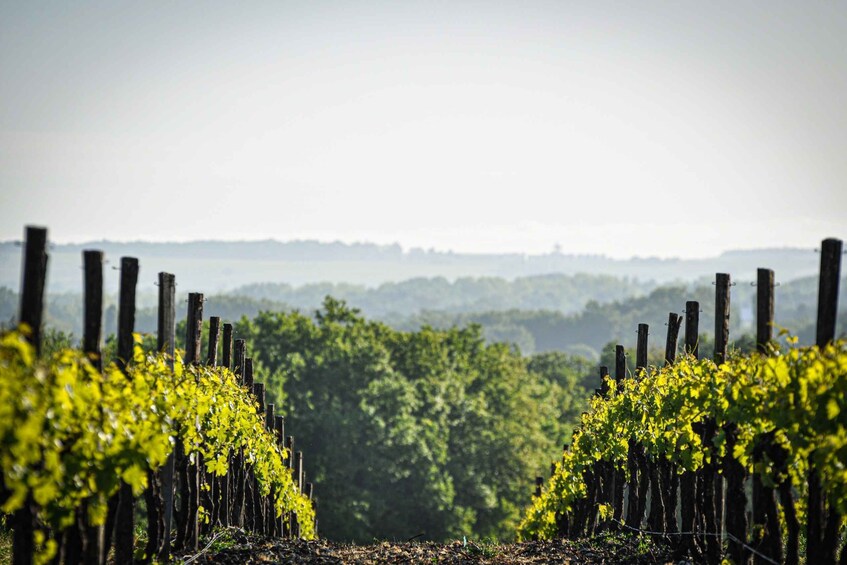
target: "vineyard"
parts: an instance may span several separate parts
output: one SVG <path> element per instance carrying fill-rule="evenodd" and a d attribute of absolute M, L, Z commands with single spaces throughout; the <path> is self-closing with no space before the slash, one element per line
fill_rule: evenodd
<path fill-rule="evenodd" d="M 313 539 L 317 528 L 311 484 L 304 482 L 303 453 L 293 451 L 293 438 L 285 435 L 284 420 L 270 403 L 265 407 L 263 383 L 256 382 L 244 340 L 232 340 L 232 324 L 224 324 L 222 343 L 220 319 L 211 318 L 207 359 L 200 360 L 203 294 L 189 294 L 185 355 L 175 352 L 175 280 L 173 274 L 159 273 L 159 311 L 158 354 L 144 354 L 133 331 L 138 264 L 134 258 L 122 258 L 117 360 L 104 367 L 100 350 L 102 309 L 103 254 L 98 251 L 84 251 L 85 318 L 82 350 L 62 349 L 48 356 L 40 355 L 42 304 L 47 262 L 45 229 L 27 228 L 19 329 L 4 334 L 0 343 L 0 436 L 2 443 L 2 509 L 13 529 L 13 563 L 103 563 L 113 547 L 115 563 L 167 561 L 172 553 L 197 550 L 199 538 L 218 526 L 237 526 L 266 536 Z M 135 555 L 135 504 L 142 498 L 147 518 L 146 545 Z M 219 341 L 223 352 L 218 364 Z"/>
<path fill-rule="evenodd" d="M 714 360 L 698 358 L 698 302 L 686 304 L 684 358 L 675 359 L 681 316 L 669 314 L 665 366 L 648 368 L 646 361 L 648 327 L 639 325 L 635 374 L 626 374 L 624 348 L 617 346 L 614 379 L 601 367 L 605 379 L 546 486 L 539 477 L 535 498 L 518 531 L 521 539 L 579 538 L 611 530 L 645 532 L 671 541 L 679 555 L 715 564 L 728 557 L 733 563 L 799 563 L 804 555 L 806 563 L 831 563 L 847 561 L 844 537 L 844 519 L 847 502 L 847 341 L 835 339 L 835 315 L 842 246 L 839 240 L 825 240 L 821 253 L 817 346 L 780 350 L 773 341 L 773 271 L 760 268 L 758 282 L 758 352 L 750 357 L 729 355 L 726 348 L 729 324 L 729 275 L 718 274 L 716 282 L 716 348 Z"/>
<path fill-rule="evenodd" d="M 200 540 L 233 525 L 252 539 L 269 540 L 269 560 L 301 550 L 314 557 L 318 530 L 313 484 L 306 482 L 303 460 L 274 405 L 265 401 L 265 385 L 257 380 L 245 339 L 234 339 L 234 326 L 214 316 L 203 326 L 203 294 L 188 293 L 184 352 L 176 349 L 176 283 L 173 274 L 158 273 L 158 330 L 155 350 L 144 349 L 134 326 L 138 260 L 121 258 L 116 356 L 106 364 L 101 349 L 104 258 L 101 251 L 83 252 L 85 318 L 81 350 L 64 347 L 45 352 L 42 324 L 47 261 L 47 230 L 27 227 L 18 329 L 0 335 L 0 462 L 3 472 L 0 500 L 13 534 L 13 563 L 149 563 L 200 551 Z M 669 313 L 663 367 L 647 365 L 649 326 L 638 325 L 635 370 L 628 372 L 625 347 L 616 346 L 614 374 L 600 366 L 601 382 L 548 481 L 537 476 L 535 495 L 516 532 L 522 546 L 501 550 L 518 557 L 556 547 L 556 559 L 581 559 L 567 540 L 612 539 L 631 551 L 637 544 L 619 540 L 647 536 L 679 558 L 700 562 L 767 563 L 847 563 L 847 401 L 847 341 L 835 337 L 842 243 L 832 239 L 822 242 L 816 346 L 800 347 L 784 329 L 775 340 L 774 307 L 774 271 L 758 269 L 756 353 L 745 356 L 729 349 L 731 279 L 721 272 L 715 278 L 714 357 L 699 357 L 699 302 L 688 301 L 683 315 Z M 326 317 L 345 317 L 349 327 L 325 320 L 332 332 L 344 327 L 360 345 L 369 332 L 389 337 L 410 373 L 424 372 L 422 358 L 439 351 L 432 341 L 421 341 L 408 350 L 398 347 L 409 339 L 376 326 L 355 325 L 354 315 L 337 306 Z M 411 547 L 409 555 L 461 560 L 490 551 L 465 540 L 462 545 Z M 308 364 L 303 357 L 278 351 L 276 361 L 294 362 L 291 371 Z M 349 348 L 335 332 L 326 339 L 346 355 Z M 474 352 L 483 350 L 468 334 L 460 336 Z M 286 328 L 310 327 L 310 320 L 296 318 Z M 141 509 L 147 520 L 144 533 L 134 523 Z M 249 550 L 235 549 L 228 559 L 241 559 Z M 684 343 L 678 356 L 678 339 L 684 321 Z M 351 556 L 355 550 L 323 547 Z M 207 328 L 206 358 L 200 354 Z M 382 560 L 395 548 L 381 548 Z M 271 324 L 270 313 L 257 321 Z M 386 365 L 383 356 L 366 354 Z M 335 379 L 338 364 L 327 371 Z M 385 399 L 389 387 L 377 388 Z"/>

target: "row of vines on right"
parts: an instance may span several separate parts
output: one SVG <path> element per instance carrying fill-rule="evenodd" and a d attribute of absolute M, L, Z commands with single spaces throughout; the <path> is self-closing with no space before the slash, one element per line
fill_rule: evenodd
<path fill-rule="evenodd" d="M 646 366 L 648 327 L 639 325 L 635 374 L 627 375 L 624 347 L 617 345 L 615 375 L 602 366 L 603 383 L 543 489 L 543 480 L 537 479 L 536 495 L 517 532 L 521 539 L 577 538 L 607 531 L 629 531 L 662 538 L 676 547 L 677 555 L 711 563 L 800 563 L 847 563 L 847 543 L 844 539 L 847 510 L 847 340 L 836 339 L 835 328 L 842 241 L 828 238 L 822 245 L 816 346 L 797 347 L 790 336 L 782 349 L 773 340 L 773 270 L 759 269 L 757 286 L 757 352 L 746 357 L 728 352 L 730 275 L 716 275 L 715 358 L 699 359 L 697 343 L 699 303 L 686 303 L 684 354 L 677 359 L 677 338 L 683 317 L 670 313 L 664 367 Z"/>

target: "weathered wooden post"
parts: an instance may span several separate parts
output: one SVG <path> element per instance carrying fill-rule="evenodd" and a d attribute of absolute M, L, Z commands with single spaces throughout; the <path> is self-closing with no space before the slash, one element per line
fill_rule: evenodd
<path fill-rule="evenodd" d="M 254 382 L 253 371 L 253 359 L 247 356 L 244 360 L 243 385 L 247 388 L 248 391 L 252 391 Z"/>
<path fill-rule="evenodd" d="M 134 343 L 133 339 L 136 305 L 136 291 L 139 268 L 138 259 L 124 256 L 121 260 L 117 341 L 117 358 L 116 362 L 119 368 L 125 370 L 126 366 L 132 358 Z"/>
<path fill-rule="evenodd" d="M 620 522 L 623 518 L 624 504 L 624 489 L 626 481 L 626 469 L 615 468 L 614 472 L 613 501 L 613 518 L 616 522 Z M 626 357 L 623 345 L 616 345 L 615 350 L 615 378 L 616 386 L 619 395 L 621 390 L 622 384 L 626 376 Z M 567 445 L 565 445 L 565 451 L 567 451 Z"/>
<path fill-rule="evenodd" d="M 246 343 L 244 339 L 236 339 L 235 342 L 233 364 L 233 369 L 239 381 L 239 383 L 244 384 L 244 370 L 245 366 L 244 363 L 246 355 Z"/>
<path fill-rule="evenodd" d="M 188 309 L 186 323 L 186 342 L 185 365 L 201 365 L 201 357 L 202 321 L 204 296 L 202 293 L 189 293 L 188 302 Z"/>
<path fill-rule="evenodd" d="M 213 367 L 217 367 L 217 355 L 220 336 L 220 324 L 221 320 L 220 317 L 214 316 L 209 318 L 209 341 L 207 355 L 206 365 Z"/>
<path fill-rule="evenodd" d="M 302 451 L 297 451 L 295 454 L 294 468 L 295 478 L 295 483 L 298 487 L 298 492 L 302 493 L 304 486 L 303 455 Z M 300 523 L 300 517 L 294 514 L 294 523 L 296 527 L 295 531 L 297 538 L 301 538 Z"/>
<path fill-rule="evenodd" d="M 616 345 L 615 350 L 615 380 L 617 385 L 620 386 L 620 385 L 626 377 L 627 368 L 626 367 L 626 356 L 624 347 L 621 345 Z"/>
<path fill-rule="evenodd" d="M 664 531 L 673 533 L 677 532 L 677 492 L 679 479 L 674 467 L 666 457 L 659 462 L 660 474 L 660 479 L 663 491 L 662 500 L 664 508 Z M 667 325 L 668 329 L 667 333 L 665 353 L 665 367 L 670 366 L 675 363 L 680 325 L 682 321 L 682 316 L 670 311 Z"/>
<path fill-rule="evenodd" d="M 757 337 L 756 342 L 758 352 L 765 354 L 768 352 L 768 344 L 773 340 L 774 304 L 774 271 L 770 269 L 760 268 L 757 271 Z"/>
<path fill-rule="evenodd" d="M 233 500 L 231 514 L 230 524 L 241 527 L 245 526 L 245 517 L 244 513 L 245 505 L 245 484 L 246 478 L 244 466 L 244 458 L 243 454 L 240 450 L 236 455 L 234 465 L 231 471 L 232 475 L 230 486 L 230 496 Z M 236 378 L 239 384 L 244 385 L 244 380 L 246 349 L 246 343 L 244 339 L 235 339 L 234 344 L 233 367 Z"/>
<path fill-rule="evenodd" d="M 232 370 L 233 329 L 232 324 L 226 322 L 223 326 L 222 351 L 222 361 L 220 365 L 228 369 Z"/>
<path fill-rule="evenodd" d="M 274 508 L 274 494 L 272 490 L 265 498 L 264 502 L 265 512 L 265 534 L 269 537 L 274 537 L 276 524 Z M 269 432 L 270 436 L 275 438 L 275 405 L 269 402 L 266 406 L 265 420 L 266 430 Z"/>
<path fill-rule="evenodd" d="M 188 460 L 187 454 L 183 454 L 184 462 L 180 465 L 183 482 L 181 492 L 183 500 L 183 507 L 186 513 L 185 520 L 185 532 L 181 540 L 179 535 L 177 544 L 192 551 L 198 551 L 199 531 L 198 515 L 199 505 L 200 475 L 199 470 L 203 466 L 198 455 L 194 464 Z M 201 361 L 202 319 L 204 297 L 202 293 L 189 293 L 186 323 L 186 344 L 185 365 L 199 365 Z"/>
<path fill-rule="evenodd" d="M 43 298 L 48 258 L 46 251 L 47 245 L 47 229 L 29 226 L 25 229 L 24 258 L 20 302 L 19 321 L 21 325 L 27 325 L 26 337 L 38 354 L 41 350 L 41 329 L 43 313 Z M 15 511 L 12 518 L 13 538 L 12 561 L 13 565 L 32 565 L 35 549 L 34 541 L 36 508 L 32 494 L 28 494 L 21 508 Z"/>
<path fill-rule="evenodd" d="M 713 358 L 716 364 L 720 365 L 726 361 L 728 352 L 729 330 L 730 318 L 730 275 L 725 273 L 716 273 L 715 318 L 715 348 Z"/>
<path fill-rule="evenodd" d="M 685 471 L 680 475 L 680 532 L 694 532 L 699 530 L 696 524 L 696 492 L 697 476 L 695 472 Z M 700 306 L 698 301 L 687 301 L 685 313 L 685 333 L 684 348 L 685 354 L 697 359 L 699 355 L 699 320 Z M 680 541 L 682 553 L 700 554 L 699 537 L 687 535 L 681 537 Z"/>
<path fill-rule="evenodd" d="M 255 475 L 252 470 L 249 473 L 249 481 L 251 489 L 251 494 L 250 503 L 248 507 L 248 517 L 253 518 L 247 521 L 256 533 L 264 533 L 264 525 L 263 498 L 260 493 Z M 264 416 L 266 411 L 265 404 L 265 393 L 264 384 L 256 381 L 253 385 L 253 393 L 257 401 L 257 411 L 260 416 Z M 247 365 L 252 369 L 252 362 Z"/>
<path fill-rule="evenodd" d="M 231 497 L 233 478 L 235 471 L 234 465 L 236 460 L 235 456 L 230 455 L 228 462 L 228 471 L 225 476 L 216 478 L 218 486 L 217 493 L 218 493 L 216 506 L 217 520 L 222 526 L 227 527 L 231 524 Z M 222 358 L 221 367 L 232 370 L 233 328 L 231 323 L 223 323 L 222 354 Z"/>
<path fill-rule="evenodd" d="M 685 353 L 692 356 L 697 360 L 699 357 L 699 320 L 700 306 L 698 301 L 686 301 L 685 320 Z"/>
<path fill-rule="evenodd" d="M 146 550 L 147 559 L 157 556 L 160 561 L 167 562 L 170 558 L 170 535 L 174 514 L 174 501 L 175 455 L 172 451 L 160 473 L 148 472 L 148 487 L 145 493 L 148 516 L 148 544 Z M 159 272 L 158 280 L 157 349 L 166 355 L 170 369 L 174 369 L 176 311 L 175 292 L 175 277 L 171 273 Z"/>
<path fill-rule="evenodd" d="M 33 346 L 38 354 L 41 350 L 42 321 L 43 313 L 43 299 L 48 259 L 46 251 L 47 245 L 47 229 L 29 226 L 25 229 L 24 260 L 20 298 L 20 323 L 27 326 L 26 338 Z"/>
<path fill-rule="evenodd" d="M 824 347 L 835 339 L 836 330 L 837 308 L 842 250 L 843 244 L 841 240 L 830 238 L 822 241 L 821 253 L 816 336 L 816 344 L 820 347 Z"/>
<path fill-rule="evenodd" d="M 284 417 L 276 415 L 275 418 L 275 429 L 277 444 L 280 449 L 284 449 L 285 435 L 285 428 Z M 277 536 L 284 537 L 285 535 L 284 523 L 285 521 L 283 512 L 276 520 Z"/>
<path fill-rule="evenodd" d="M 782 544 L 775 489 L 764 484 L 759 473 L 753 473 L 752 480 L 753 531 L 765 531 L 764 535 L 755 548 L 757 553 L 754 557 L 755 564 L 760 565 L 767 562 L 762 556 L 777 562 L 783 562 Z M 773 270 L 764 268 L 757 269 L 756 295 L 757 331 L 756 344 L 758 352 L 765 356 L 770 352 L 769 345 L 773 338 L 774 306 L 774 297 L 775 279 Z M 768 440 L 761 438 L 753 454 L 754 462 L 761 462 Z"/>
<path fill-rule="evenodd" d="M 605 398 L 609 392 L 609 384 L 607 378 L 609 375 L 609 370 L 607 366 L 600 366 L 599 371 L 601 383 L 600 392 L 601 396 Z"/>
<path fill-rule="evenodd" d="M 201 535 L 205 535 L 211 532 L 218 520 L 219 512 L 219 492 L 221 482 L 216 474 L 206 472 L 205 465 L 199 465 L 198 469 L 201 487 L 199 497 L 203 507 L 210 519 L 203 523 L 199 524 L 198 528 Z M 205 364 L 210 367 L 216 367 L 218 347 L 220 338 L 221 322 L 220 317 L 214 316 L 209 318 L 209 324 L 208 345 Z"/>
<path fill-rule="evenodd" d="M 836 508 L 828 504 L 823 493 L 820 476 L 813 463 L 814 451 L 809 457 L 807 523 L 807 563 L 834 562 L 836 556 L 841 517 Z M 841 260 L 843 244 L 841 240 L 829 238 L 822 241 L 820 253 L 820 267 L 816 337 L 816 345 L 822 349 L 835 339 L 836 331 L 837 307 Z"/>
<path fill-rule="evenodd" d="M 658 513 L 661 508 L 661 502 L 658 485 L 656 479 L 655 467 L 649 459 L 643 446 L 639 444 L 634 444 L 634 453 L 638 467 L 637 522 L 637 527 L 641 526 L 647 511 L 647 494 L 649 490 L 655 498 L 651 502 L 651 510 L 648 520 L 657 530 L 661 529 L 660 524 L 663 518 Z M 637 331 L 636 375 L 638 379 L 646 377 L 648 361 L 648 347 L 649 325 L 644 323 L 639 323 Z"/>
<path fill-rule="evenodd" d="M 285 447 L 287 454 L 287 458 L 286 460 L 287 466 L 293 477 L 294 463 L 294 436 L 286 436 Z M 294 518 L 294 512 L 288 512 L 288 518 L 287 533 L 289 538 L 293 538 L 296 533 Z"/>
<path fill-rule="evenodd" d="M 715 285 L 716 289 L 715 302 L 715 347 L 713 359 L 718 366 L 727 361 L 730 327 L 730 298 L 731 276 L 726 273 L 717 273 Z M 710 464 L 708 468 L 712 471 L 713 481 L 713 493 L 715 513 L 715 524 L 717 532 L 723 532 L 724 486 L 724 475 L 718 474 L 718 464 Z M 735 527 L 735 533 L 741 532 L 746 538 L 746 497 L 742 487 L 741 494 L 745 496 L 743 505 L 740 500 L 733 500 L 737 510 L 733 512 L 732 520 L 744 521 L 743 530 L 739 523 Z M 739 480 L 743 482 L 743 477 Z M 711 438 L 708 439 L 711 444 Z"/>
<path fill-rule="evenodd" d="M 636 376 L 641 377 L 641 373 L 646 369 L 648 361 L 648 342 L 649 328 L 648 324 L 638 323 L 637 338 L 636 369 Z"/>
<path fill-rule="evenodd" d="M 101 339 L 102 317 L 103 252 L 96 250 L 83 250 L 84 272 L 84 306 L 83 351 L 87 354 L 93 365 L 102 370 L 102 362 L 100 346 Z"/>
<path fill-rule="evenodd" d="M 682 319 L 682 317 L 674 312 L 670 312 L 667 324 L 668 328 L 665 353 L 665 366 L 673 365 L 675 361 L 677 348 L 678 335 Z"/>
<path fill-rule="evenodd" d="M 133 338 L 136 304 L 136 290 L 139 268 L 138 259 L 129 257 L 121 257 L 118 324 L 117 333 L 117 365 L 125 372 L 127 365 L 133 357 Z M 130 485 L 122 481 L 118 494 L 118 503 L 114 531 L 107 528 L 108 541 L 104 549 L 104 556 L 108 555 L 109 548 L 113 536 L 115 547 L 115 563 L 131 563 L 133 556 L 135 499 Z"/>
<path fill-rule="evenodd" d="M 102 371 L 101 339 L 102 335 L 102 297 L 103 275 L 103 252 L 98 250 L 83 250 L 84 274 L 84 309 L 83 350 L 87 355 L 93 366 Z M 86 563 L 98 564 L 103 562 L 104 527 L 91 525 L 88 520 L 87 511 L 87 501 L 81 505 L 81 520 L 84 533 L 83 540 L 83 547 L 84 559 Z"/>

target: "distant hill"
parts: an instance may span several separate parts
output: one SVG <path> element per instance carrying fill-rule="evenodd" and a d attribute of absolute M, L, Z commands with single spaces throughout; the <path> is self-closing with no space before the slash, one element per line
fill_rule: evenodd
<path fill-rule="evenodd" d="M 138 257 L 141 266 L 140 283 L 151 286 L 160 270 L 175 273 L 180 290 L 221 292 L 256 283 L 278 283 L 292 285 L 316 283 L 345 283 L 375 287 L 383 283 L 438 277 L 451 281 L 464 277 L 497 277 L 509 280 L 536 275 L 557 274 L 582 274 L 605 275 L 646 282 L 663 283 L 674 281 L 687 282 L 712 278 L 715 272 L 729 272 L 738 280 L 754 280 L 756 267 L 774 268 L 778 280 L 785 281 L 816 274 L 819 257 L 812 249 L 769 249 L 729 251 L 715 257 L 691 260 L 650 258 L 614 259 L 600 255 L 572 255 L 557 253 L 534 255 L 512 254 L 464 254 L 418 249 L 404 250 L 398 245 L 327 243 L 312 241 L 281 242 L 269 240 L 248 242 L 199 241 L 186 243 L 116 242 L 106 241 L 53 245 L 50 249 L 48 293 L 79 292 L 82 284 L 81 253 L 82 249 L 102 249 L 111 266 L 116 266 L 121 256 Z M 20 283 L 21 248 L 16 242 L 0 242 L 0 285 L 17 291 Z M 106 293 L 116 293 L 118 274 L 105 277 Z M 140 292 L 148 292 L 142 285 Z"/>

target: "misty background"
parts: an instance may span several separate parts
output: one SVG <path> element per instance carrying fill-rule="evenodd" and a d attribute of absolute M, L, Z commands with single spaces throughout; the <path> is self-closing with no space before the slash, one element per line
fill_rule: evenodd
<path fill-rule="evenodd" d="M 0 240 L 19 240 L 23 223 L 48 225 L 55 242 L 307 239 L 388 245 L 465 253 L 549 253 L 557 244 L 564 254 L 711 258 L 731 249 L 816 246 L 824 235 L 844 237 L 847 113 L 843 100 L 847 84 L 847 7 L 835 2 L 639 2 L 261 2 L 4 2 L 0 9 Z"/>

